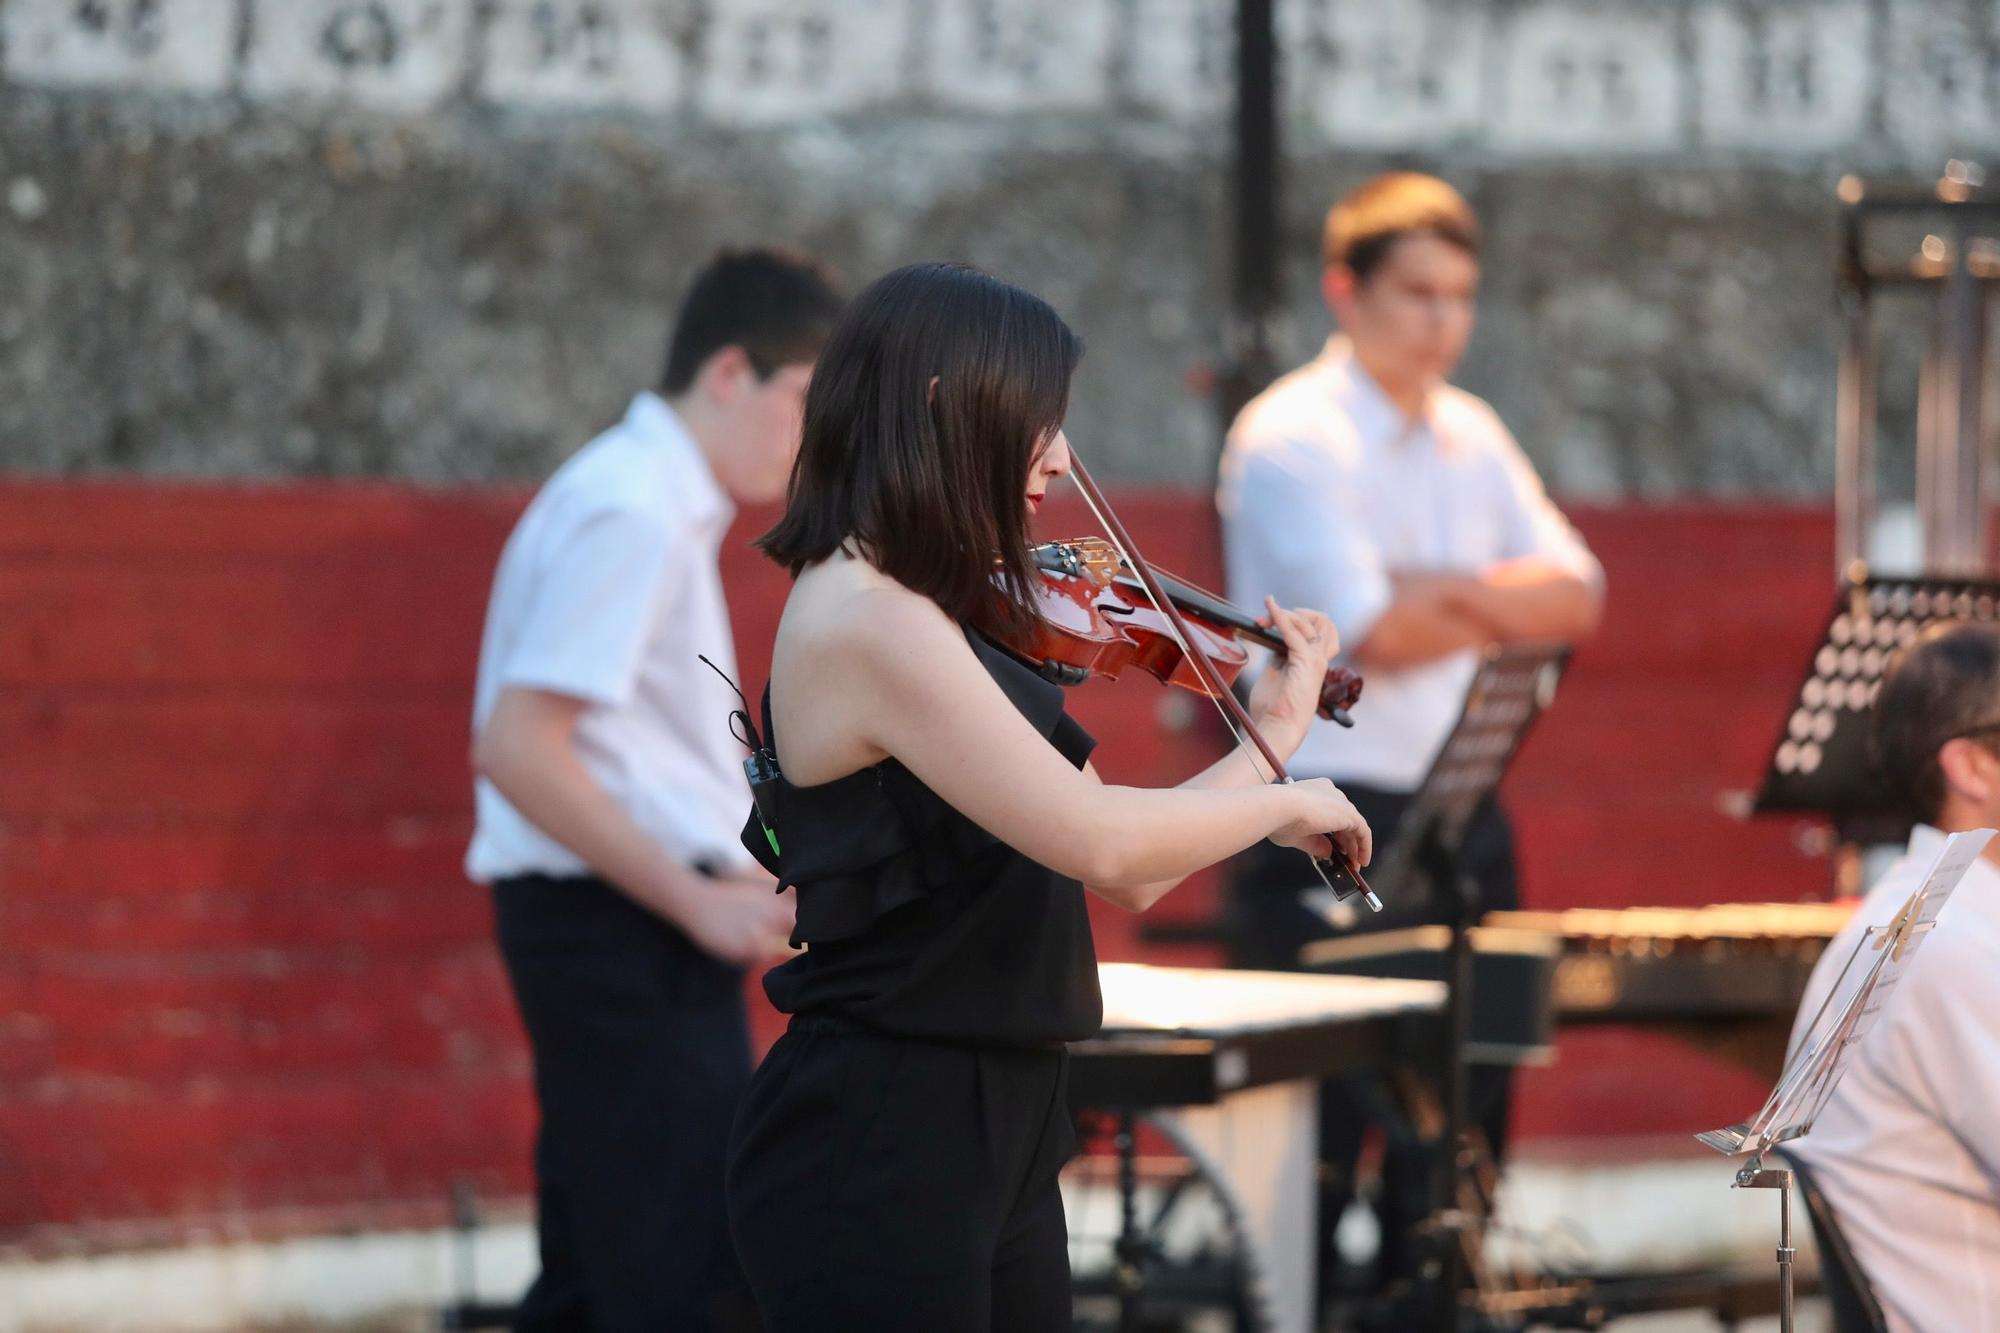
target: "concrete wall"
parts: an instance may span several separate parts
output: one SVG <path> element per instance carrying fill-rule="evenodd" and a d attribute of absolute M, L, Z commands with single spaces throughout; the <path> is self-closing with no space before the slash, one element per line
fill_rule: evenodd
<path fill-rule="evenodd" d="M 856 280 L 913 257 L 965 256 L 1044 292 L 1075 319 L 1093 345 L 1071 432 L 1117 476 L 1202 484 L 1217 441 L 1205 376 L 1223 354 L 1231 10 L 1221 0 L 0 0 L 0 465 L 27 471 L 526 479 L 539 475 L 653 375 L 668 313 L 689 267 L 718 242 L 770 236 L 823 248 Z M 2000 7 L 1991 0 L 1493 0 L 1282 0 L 1289 357 L 1307 355 L 1327 329 L 1311 283 L 1319 215 L 1336 191 L 1388 163 L 1438 168 L 1470 191 L 1491 229 L 1486 319 L 1464 378 L 1496 401 L 1558 490 L 1595 496 L 1821 492 L 1830 484 L 1832 184 L 1845 169 L 1929 179 L 1945 158 L 2000 143 Z M 1884 408 L 1898 429 L 1910 392 L 1892 378 Z"/>

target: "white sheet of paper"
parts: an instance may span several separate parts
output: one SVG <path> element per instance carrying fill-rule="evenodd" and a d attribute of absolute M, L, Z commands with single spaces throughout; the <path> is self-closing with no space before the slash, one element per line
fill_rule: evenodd
<path fill-rule="evenodd" d="M 1935 927 L 1939 914 L 1963 876 L 1996 833 L 1984 829 L 1949 834 L 1915 891 L 1890 925 L 1870 928 L 1858 942 L 1837 983 L 1788 1062 L 1768 1100 L 1744 1123 L 1696 1137 L 1722 1152 L 1754 1152 L 1807 1131 L 1831 1095 L 1849 1052 L 1868 1035 L 1925 935 Z"/>

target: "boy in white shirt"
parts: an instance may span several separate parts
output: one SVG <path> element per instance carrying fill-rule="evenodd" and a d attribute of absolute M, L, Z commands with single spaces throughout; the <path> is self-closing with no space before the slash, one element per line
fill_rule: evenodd
<path fill-rule="evenodd" d="M 771 248 L 721 253 L 697 274 L 676 322 L 660 391 L 639 393 L 622 420 L 565 461 L 528 506 L 499 559 L 481 649 L 474 712 L 477 826 L 466 859 L 470 877 L 493 886 L 499 943 L 533 1049 L 541 1125 L 536 1152 L 541 1273 L 520 1307 L 519 1330 L 728 1329 L 750 1326 L 723 1211 L 722 1165 L 729 1126 L 751 1066 L 741 970 L 784 952 L 794 911 L 738 842 L 748 798 L 740 748 L 726 727 L 736 697 L 698 655 L 736 673 L 717 555 L 737 502 L 765 503 L 782 495 L 795 456 L 810 369 L 840 304 L 830 275 L 812 258 Z"/>
<path fill-rule="evenodd" d="M 1867 1038 L 1851 1054 L 1842 1079 L 1808 1136 L 1789 1145 L 1818 1180 L 1893 1331 L 2000 1329 L 2000 838 L 1967 871 Z M 1904 905 L 1947 833 L 2000 826 L 2000 628 L 1986 623 L 1936 626 L 1894 667 L 1877 700 L 1874 732 L 1884 778 L 1916 820 L 1907 853 L 1881 878 L 1814 968 L 1792 1036 L 1797 1044 L 1867 927 L 1887 925 Z"/>

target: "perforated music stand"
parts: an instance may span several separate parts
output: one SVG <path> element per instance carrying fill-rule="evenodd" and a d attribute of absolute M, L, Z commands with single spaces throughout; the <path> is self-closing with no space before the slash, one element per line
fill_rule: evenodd
<path fill-rule="evenodd" d="M 1479 914 L 1478 891 L 1462 868 L 1464 844 L 1478 810 L 1493 796 L 1532 727 L 1552 701 L 1570 650 L 1560 644 L 1517 644 L 1488 648 L 1466 691 L 1460 714 L 1399 826 L 1376 882 L 1401 890 L 1402 902 L 1419 902 L 1421 889 L 1449 906 L 1450 939 L 1445 962 L 1444 1139 L 1446 1151 L 1434 1197 L 1440 1202 L 1432 1220 L 1434 1233 L 1443 1237 L 1443 1281 L 1435 1318 L 1440 1328 L 1455 1328 L 1467 1261 L 1464 1231 L 1470 1219 L 1454 1206 L 1458 1170 L 1466 1163 L 1462 1145 L 1467 1119 L 1467 1064 L 1474 962 L 1469 933 Z M 1350 904 L 1322 901 L 1311 904 L 1335 925 L 1357 916 Z"/>
<path fill-rule="evenodd" d="M 1779 1250 L 1781 1328 L 1789 1333 L 1793 1326 L 1793 1288 L 1790 1204 L 1794 1173 L 1787 1167 L 1765 1168 L 1762 1156 L 1776 1145 L 1806 1136 L 1833 1093 L 1850 1054 L 1868 1034 L 1895 989 L 1923 937 L 1930 932 L 1951 892 L 1994 834 L 1990 829 L 1950 834 L 1922 881 L 1890 924 L 1866 929 L 1762 1107 L 1744 1122 L 1694 1135 L 1700 1143 L 1728 1156 L 1750 1154 L 1750 1160 L 1735 1173 L 1734 1187 L 1779 1189 L 1781 1213 Z"/>
<path fill-rule="evenodd" d="M 1878 831 L 1893 839 L 1896 802 L 1884 788 L 1869 751 L 1870 716 L 1885 671 L 1898 651 L 1913 644 L 1927 626 L 1943 621 L 2000 622 L 2000 582 L 1968 578 L 1876 576 L 1856 562 L 1839 592 L 1819 644 L 1809 661 L 1751 807 L 1754 813 L 1822 813 L 1831 817 L 1844 842 Z"/>

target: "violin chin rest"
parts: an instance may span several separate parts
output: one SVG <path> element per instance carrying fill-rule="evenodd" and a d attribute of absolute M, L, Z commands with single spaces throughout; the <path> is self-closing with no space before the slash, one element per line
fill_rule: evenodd
<path fill-rule="evenodd" d="M 1045 659 L 1036 668 L 1037 674 L 1054 684 L 1067 688 L 1083 684 L 1092 676 L 1089 668 L 1053 660 Z"/>

